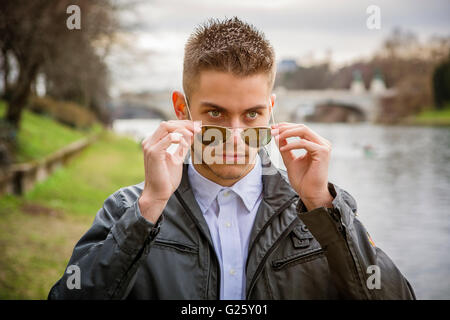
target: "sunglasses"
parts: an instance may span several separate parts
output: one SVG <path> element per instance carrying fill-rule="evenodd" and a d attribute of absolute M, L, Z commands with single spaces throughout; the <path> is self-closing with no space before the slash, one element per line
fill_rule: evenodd
<path fill-rule="evenodd" d="M 271 140 L 271 127 L 256 127 L 234 128 L 225 127 L 213 125 L 201 125 L 200 139 L 201 143 L 206 146 L 213 146 L 218 145 L 227 141 L 233 134 L 233 130 L 237 129 L 241 129 L 240 135 L 241 139 L 250 147 L 255 148 L 259 148 L 268 144 Z"/>
<path fill-rule="evenodd" d="M 245 144 L 252 148 L 260 148 L 270 143 L 272 137 L 271 132 L 271 128 L 268 126 L 246 127 L 233 128 L 214 125 L 202 125 L 200 133 L 197 137 L 204 146 L 214 146 L 225 143 L 233 134 L 233 131 L 239 129 L 241 138 Z M 186 98 L 186 105 L 191 121 L 192 117 L 190 112 L 190 108 Z M 273 112 L 271 109 L 271 117 L 274 124 Z"/>

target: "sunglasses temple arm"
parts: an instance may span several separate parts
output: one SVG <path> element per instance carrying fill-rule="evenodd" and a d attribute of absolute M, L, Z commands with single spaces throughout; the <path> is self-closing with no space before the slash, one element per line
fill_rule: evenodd
<path fill-rule="evenodd" d="M 191 117 L 190 109 L 187 99 L 186 100 L 186 107 L 188 111 L 189 116 L 189 120 L 192 120 L 192 115 Z"/>
<path fill-rule="evenodd" d="M 271 116 L 273 124 L 275 124 L 275 121 L 273 113 L 273 106 L 272 104 L 271 111 Z M 270 103 L 271 105 L 271 102 Z"/>

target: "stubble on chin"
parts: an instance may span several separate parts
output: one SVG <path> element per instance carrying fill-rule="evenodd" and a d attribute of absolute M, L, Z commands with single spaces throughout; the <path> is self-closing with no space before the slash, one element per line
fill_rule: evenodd
<path fill-rule="evenodd" d="M 247 174 L 254 166 L 256 162 L 257 152 L 249 153 L 245 158 L 245 163 L 208 163 L 202 158 L 202 154 L 197 152 L 197 154 L 193 147 L 191 150 L 193 156 L 195 153 L 198 158 L 202 160 L 200 166 L 207 170 L 211 172 L 217 177 L 224 180 L 237 180 L 241 178 Z"/>
<path fill-rule="evenodd" d="M 222 179 L 227 180 L 235 180 L 240 178 L 248 172 L 252 165 L 253 164 L 241 164 L 235 165 L 217 164 L 212 166 L 206 165 L 211 171 L 217 176 Z"/>

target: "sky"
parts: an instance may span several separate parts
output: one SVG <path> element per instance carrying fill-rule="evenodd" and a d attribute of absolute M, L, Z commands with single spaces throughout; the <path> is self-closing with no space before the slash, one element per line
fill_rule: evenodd
<path fill-rule="evenodd" d="M 313 1 L 285 0 L 273 1 L 251 0 L 230 0 L 224 1 L 202 0 L 150 0 L 137 4 L 122 16 L 123 22 L 135 25 L 128 37 L 135 49 L 128 52 L 123 49 L 112 54 L 108 61 L 112 71 L 112 96 L 116 95 L 123 91 L 168 90 L 181 90 L 183 53 L 185 42 L 195 27 L 211 18 L 229 18 L 235 16 L 253 25 L 264 33 L 275 49 L 277 62 L 283 59 L 295 59 L 299 64 L 308 65 L 330 56 L 335 68 L 360 58 L 369 57 L 382 43 L 395 26 L 416 33 L 422 42 L 432 35 L 450 36 L 450 0 L 422 0 L 370 1 L 361 0 L 331 1 L 317 0 Z M 366 23 L 371 13 L 365 12 L 370 5 L 376 5 L 380 10 L 380 29 L 369 29 Z"/>

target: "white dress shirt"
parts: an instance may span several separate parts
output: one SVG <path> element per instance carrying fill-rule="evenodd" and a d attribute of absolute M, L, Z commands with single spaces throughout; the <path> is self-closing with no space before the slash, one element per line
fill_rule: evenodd
<path fill-rule="evenodd" d="M 249 173 L 230 187 L 224 187 L 202 176 L 195 168 L 189 156 L 188 176 L 194 195 L 208 225 L 216 253 L 219 260 L 221 271 L 221 286 L 220 299 L 245 299 L 245 285 L 246 281 L 245 268 L 247 257 L 250 234 L 263 193 L 262 174 L 262 167 L 259 155 L 257 155 L 255 165 Z"/>

